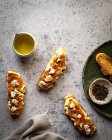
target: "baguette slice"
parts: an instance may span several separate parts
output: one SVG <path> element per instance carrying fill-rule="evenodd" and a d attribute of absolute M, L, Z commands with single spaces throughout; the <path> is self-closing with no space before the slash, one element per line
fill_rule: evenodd
<path fill-rule="evenodd" d="M 24 107 L 24 99 L 26 92 L 26 87 L 22 78 L 20 74 L 12 70 L 11 70 L 7 72 L 7 78 L 6 76 L 7 80 L 7 84 L 8 96 L 8 105 L 9 111 L 11 115 L 18 116 L 20 115 L 22 110 Z"/>
<path fill-rule="evenodd" d="M 69 116 L 72 121 L 73 121 L 75 126 L 79 131 L 79 132 L 83 133 L 87 135 L 91 135 L 95 132 L 96 128 L 95 124 L 91 121 L 90 117 L 88 116 L 86 112 L 81 106 L 74 96 L 71 94 L 67 94 L 69 95 L 65 96 L 64 100 L 65 102 L 64 106 L 66 114 L 67 115 Z"/>
<path fill-rule="evenodd" d="M 107 55 L 103 53 L 100 53 L 96 55 L 96 61 L 101 67 L 101 72 L 105 75 L 112 75 L 112 59 Z"/>
<path fill-rule="evenodd" d="M 40 77 L 38 82 L 37 85 L 39 89 L 47 90 L 52 87 L 53 87 L 53 86 L 55 82 L 57 78 L 58 80 L 58 77 L 62 72 L 65 68 L 66 70 L 66 52 L 64 48 L 58 48 L 55 52 L 53 56 L 47 66 L 44 71 Z"/>

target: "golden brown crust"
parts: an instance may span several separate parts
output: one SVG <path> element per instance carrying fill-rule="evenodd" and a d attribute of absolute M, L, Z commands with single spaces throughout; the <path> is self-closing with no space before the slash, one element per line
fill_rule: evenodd
<path fill-rule="evenodd" d="M 103 53 L 100 53 L 96 55 L 96 61 L 101 67 L 101 72 L 105 75 L 112 75 L 112 59 L 110 57 Z"/>
<path fill-rule="evenodd" d="M 38 88 L 42 89 L 47 90 L 52 87 L 53 87 L 54 84 L 59 75 L 61 74 L 64 69 L 66 69 L 66 51 L 62 48 L 58 48 L 55 52 L 53 56 L 48 64 L 46 68 L 40 77 L 38 82 L 37 84 Z"/>
<path fill-rule="evenodd" d="M 18 116 L 20 115 L 22 110 L 24 107 L 24 97 L 26 93 L 26 87 L 22 78 L 19 73 L 16 72 L 12 70 L 11 70 L 7 72 L 7 82 L 8 98 L 8 105 L 9 111 L 11 115 Z"/>
<path fill-rule="evenodd" d="M 67 114 L 74 123 L 75 127 L 82 133 L 86 134 L 87 135 L 91 135 L 96 131 L 96 127 L 94 123 L 92 122 L 90 118 L 87 114 L 86 112 L 79 103 L 76 99 L 72 94 L 67 94 L 69 95 L 65 96 L 64 101 L 65 101 L 65 105 L 64 106 L 66 114 Z"/>

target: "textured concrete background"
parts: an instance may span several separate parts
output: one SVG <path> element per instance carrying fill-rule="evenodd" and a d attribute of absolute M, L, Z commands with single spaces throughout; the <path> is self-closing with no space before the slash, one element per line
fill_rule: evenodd
<path fill-rule="evenodd" d="M 94 110 L 89 103 L 84 94 L 82 86 L 82 72 L 84 64 L 87 58 L 94 49 L 99 45 L 111 39 L 112 39 L 112 0 L 0 0 L 0 140 L 4 139 L 4 137 L 10 134 L 13 130 L 19 126 L 26 120 L 31 117 L 47 111 L 50 119 L 54 125 L 53 128 L 54 132 L 60 134 L 69 140 L 84 140 L 89 139 L 79 134 L 71 122 L 66 116 L 64 112 L 63 105 L 64 105 L 63 98 L 68 92 L 73 92 L 76 96 L 78 100 L 87 111 L 90 116 L 95 123 L 97 127 L 97 133 L 93 137 L 89 138 L 91 140 L 112 140 L 112 124 L 111 120 L 105 118 Z M 21 115 L 18 119 L 14 119 L 9 115 L 7 107 L 6 73 L 10 68 L 15 70 L 22 74 L 27 86 L 27 90 L 26 103 L 24 110 Z M 50 58 L 57 47 L 62 47 L 66 48 L 68 56 L 68 68 L 59 78 L 55 87 L 47 92 L 39 92 L 36 87 L 37 80 L 44 69 Z M 14 53 L 12 49 L 12 41 L 14 37 L 14 34 L 21 31 L 28 32 L 32 34 L 36 37 L 37 45 L 37 49 L 34 55 L 28 58 L 24 59 L 17 57 Z"/>

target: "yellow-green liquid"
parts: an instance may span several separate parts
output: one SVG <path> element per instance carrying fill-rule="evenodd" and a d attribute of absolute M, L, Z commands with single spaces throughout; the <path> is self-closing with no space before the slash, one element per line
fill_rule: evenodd
<path fill-rule="evenodd" d="M 15 38 L 14 45 L 15 50 L 20 54 L 24 54 L 22 55 L 29 54 L 31 51 L 32 53 L 32 51 L 34 47 L 34 41 L 30 36 L 25 34 L 26 35 L 20 35 Z"/>

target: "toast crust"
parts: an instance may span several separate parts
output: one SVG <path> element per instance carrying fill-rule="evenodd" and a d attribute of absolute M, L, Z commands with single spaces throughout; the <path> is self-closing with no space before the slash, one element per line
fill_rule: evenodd
<path fill-rule="evenodd" d="M 11 70 L 7 72 L 7 77 L 6 75 L 7 82 L 8 98 L 8 108 L 11 115 L 18 116 L 20 115 L 22 110 L 24 107 L 24 99 L 26 92 L 26 87 L 22 78 L 20 74 L 12 70 Z"/>
<path fill-rule="evenodd" d="M 66 70 L 66 52 L 64 48 L 58 48 L 55 52 L 53 56 L 47 66 L 42 74 L 39 79 L 37 85 L 39 89 L 47 90 L 52 87 L 53 87 L 53 86 L 55 82 L 57 78 L 58 80 L 58 77 L 62 72 L 65 68 Z"/>

